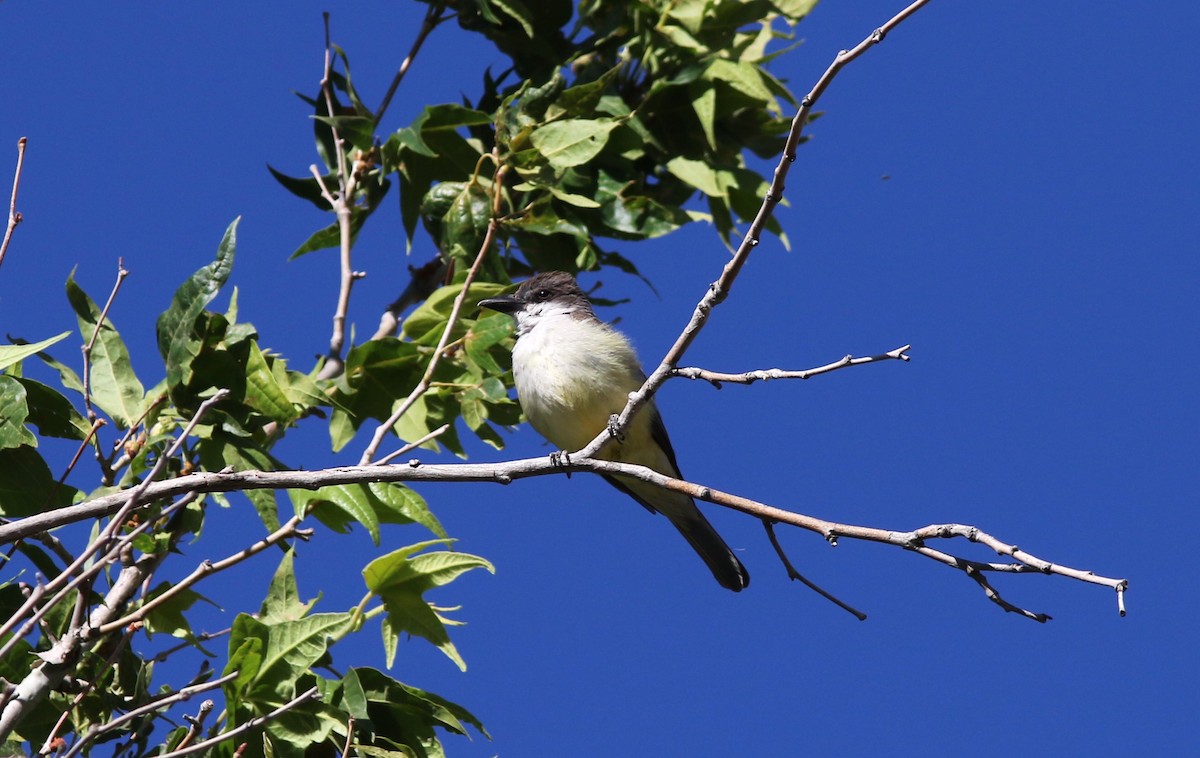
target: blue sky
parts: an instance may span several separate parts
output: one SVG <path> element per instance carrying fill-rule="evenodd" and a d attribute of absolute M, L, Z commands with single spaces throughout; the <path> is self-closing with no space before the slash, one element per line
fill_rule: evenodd
<path fill-rule="evenodd" d="M 970 522 L 1045 559 L 1131 580 L 1128 618 L 1118 619 L 1111 591 L 1055 577 L 1010 577 L 997 585 L 1012 601 L 1055 616 L 1044 626 L 1001 613 L 963 576 L 903 551 L 844 541 L 835 550 L 810 533 L 780 532 L 800 570 L 871 615 L 861 624 L 786 578 L 756 521 L 712 506 L 706 511 L 752 573 L 752 586 L 738 596 L 720 589 L 671 528 L 591 476 L 551 477 L 501 487 L 434 485 L 421 490 L 462 549 L 492 559 L 498 574 L 466 576 L 438 597 L 468 623 L 454 638 L 470 669 L 464 674 L 422 641 L 403 644 L 394 670 L 402 680 L 460 701 L 484 720 L 495 740 L 450 741 L 451 756 L 1002 755 L 1182 754 L 1195 749 L 1197 584 L 1191 560 L 1198 441 L 1196 288 L 1200 171 L 1194 91 L 1200 67 L 1184 32 L 1200 23 L 1194 3 L 934 3 L 843 72 L 822 100 L 778 214 L 794 245 L 763 244 L 684 362 L 716 369 L 803 368 L 912 343 L 912 362 L 863 367 L 803 382 L 714 389 L 677 379 L 659 397 L 684 473 L 705 484 L 829 519 L 906 530 L 934 522 Z M 96 300 L 109 291 L 120 255 L 131 274 L 112 312 L 148 384 L 158 380 L 152 325 L 179 281 L 209 260 L 227 223 L 243 215 L 235 273 L 242 318 L 301 370 L 327 345 L 336 284 L 335 257 L 317 253 L 288 264 L 286 255 L 327 219 L 281 190 L 264 166 L 302 175 L 315 160 L 306 108 L 290 91 L 311 91 L 321 76 L 322 10 L 332 11 L 334 39 L 348 51 L 360 92 L 377 102 L 416 30 L 419 3 L 230 3 L 0 4 L 0 51 L 8 75 L 0 122 L 0 175 L 6 188 L 19 136 L 30 138 L 19 206 L 25 215 L 0 274 L 0 319 L 5 333 L 36 340 L 75 327 L 62 291 L 70 270 Z M 671 238 L 622 248 L 657 285 L 659 297 L 634 278 L 604 274 L 605 295 L 633 299 L 614 313 L 649 363 L 659 359 L 728 255 L 711 230 L 698 226 Z M 491 49 L 447 26 L 431 38 L 388 115 L 387 128 L 406 125 L 425 104 L 475 96 Z M 806 43 L 773 69 L 799 93 L 808 89 L 832 59 L 900 8 L 901 2 L 823 2 L 798 29 Z M 361 598 L 360 560 L 375 550 L 361 533 L 348 539 L 320 531 L 298 559 L 302 592 L 337 610 Z M 396 215 L 377 214 L 354 252 L 367 277 L 356 289 L 351 316 L 365 339 L 408 264 Z M 258 527 L 248 507 L 219 513 L 178 571 L 236 549 Z M 229 612 L 209 619 L 214 630 L 256 601 L 274 568 L 268 557 L 208 586 Z M 332 457 L 317 425 L 292 433 L 278 451 L 297 468 L 352 462 L 365 440 Z M 478 447 L 481 461 L 550 452 L 530 428 L 520 429 L 505 454 Z M 377 638 L 367 634 L 338 661 L 383 665 Z M 425 538 L 414 530 L 391 529 L 381 551 Z"/>

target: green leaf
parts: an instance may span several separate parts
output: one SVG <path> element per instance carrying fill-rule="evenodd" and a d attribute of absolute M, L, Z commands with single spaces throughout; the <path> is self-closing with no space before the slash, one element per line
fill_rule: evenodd
<path fill-rule="evenodd" d="M 290 254 L 288 261 L 294 260 L 308 253 L 323 249 L 340 248 L 341 242 L 340 224 L 335 222 L 315 232 L 294 251 Z M 351 212 L 350 226 L 351 246 L 355 243 L 358 235 L 368 218 L 375 209 L 374 205 L 354 206 Z"/>
<path fill-rule="evenodd" d="M 709 164 L 703 161 L 693 160 L 679 156 L 669 161 L 666 165 L 667 170 L 673 175 L 707 195 L 711 197 L 725 197 L 727 186 L 734 183 L 732 178 L 715 169 Z"/>
<path fill-rule="evenodd" d="M 26 391 L 29 410 L 27 422 L 36 425 L 41 435 L 68 439 L 81 440 L 85 439 L 91 428 L 85 418 L 79 413 L 65 396 L 49 386 L 28 378 L 22 377 L 17 379 Z"/>
<path fill-rule="evenodd" d="M 552 166 L 562 169 L 580 165 L 589 162 L 604 148 L 610 134 L 621 122 L 611 119 L 604 118 L 600 119 L 566 119 L 546 124 L 536 129 L 530 136 L 532 144 Z"/>
<path fill-rule="evenodd" d="M 445 624 L 449 622 L 437 613 L 423 597 L 424 593 L 435 587 L 445 585 L 467 571 L 481 567 L 494 574 L 494 567 L 483 558 L 467 554 L 442 551 L 415 555 L 433 545 L 447 544 L 448 540 L 434 540 L 408 546 L 373 561 L 364 568 L 363 576 L 369 590 L 381 598 L 388 613 L 383 625 L 384 642 L 389 668 L 394 660 L 396 644 L 400 634 L 407 633 L 422 637 L 436 646 L 463 670 L 467 667 L 449 637 Z"/>
<path fill-rule="evenodd" d="M 267 168 L 275 179 L 290 192 L 296 196 L 309 201 L 319 209 L 327 212 L 331 210 L 321 191 L 321 187 L 317 180 L 311 176 L 302 178 L 288 176 L 276 170 L 268 164 Z M 337 181 L 331 176 L 323 177 L 327 183 Z"/>
<path fill-rule="evenodd" d="M 334 410 L 330 424 L 330 432 L 334 450 L 339 450 L 352 438 L 353 434 L 365 420 L 372 418 L 382 421 L 389 417 L 396 402 L 409 394 L 423 373 L 422 357 L 416 345 L 391 338 L 367 341 L 353 347 L 347 355 L 345 372 L 338 380 L 332 399 Z"/>
<path fill-rule="evenodd" d="M 512 320 L 504 314 L 495 314 L 480 319 L 474 324 L 464 339 L 464 349 L 469 359 L 487 375 L 492 376 L 503 374 L 505 370 L 496 362 L 491 350 L 504 340 L 512 335 Z M 497 348 L 503 353 L 503 348 Z"/>
<path fill-rule="evenodd" d="M 763 107 L 773 111 L 779 111 L 779 106 L 773 94 L 763 79 L 762 75 L 754 64 L 742 61 L 738 62 L 715 58 L 704 73 L 704 79 L 720 82 L 731 87 L 733 91 L 757 103 L 759 107 Z"/>
<path fill-rule="evenodd" d="M 351 713 L 355 713 L 361 699 L 369 710 L 375 734 L 388 736 L 390 742 L 402 738 L 405 746 L 413 746 L 414 752 L 394 753 L 358 745 L 355 750 L 365 756 L 380 757 L 398 755 L 442 755 L 435 728 L 441 728 L 456 734 L 467 734 L 465 725 L 469 724 L 486 737 L 488 733 L 478 719 L 463 707 L 432 693 L 404 684 L 373 668 L 354 668 L 345 676 L 341 706 Z M 425 752 L 431 745 L 436 747 L 439 752 Z"/>
<path fill-rule="evenodd" d="M 37 447 L 37 438 L 24 425 L 28 416 L 27 395 L 26 390 L 18 380 L 12 377 L 0 375 L 0 448 L 15 448 L 23 445 Z"/>
<path fill-rule="evenodd" d="M 299 415 L 288 396 L 286 390 L 281 386 L 257 343 L 251 342 L 249 346 L 249 353 L 246 365 L 246 386 L 244 399 L 246 404 L 275 421 L 285 425 L 297 419 Z"/>
<path fill-rule="evenodd" d="M 144 388 L 134 373 L 127 348 L 109 317 L 99 325 L 101 312 L 94 301 L 75 283 L 73 272 L 66 282 L 67 297 L 77 316 L 83 343 L 93 345 L 90 357 L 90 369 L 92 401 L 109 415 L 122 428 L 129 428 L 139 416 L 143 405 Z"/>
<path fill-rule="evenodd" d="M 492 0 L 496 8 L 500 10 L 509 17 L 515 20 L 530 39 L 535 38 L 535 15 L 519 0 Z"/>
<path fill-rule="evenodd" d="M 364 526 L 375 545 L 379 545 L 379 520 L 370 501 L 370 494 L 365 485 L 359 484 L 325 486 L 313 492 L 293 491 L 297 515 L 311 510 L 318 519 L 324 521 L 320 512 L 315 509 L 328 505 L 338 508 L 356 522 Z"/>
<path fill-rule="evenodd" d="M 256 441 L 243 439 L 222 430 L 216 430 L 208 439 L 202 438 L 197 443 L 201 464 L 204 470 L 214 472 L 230 466 L 235 471 L 259 470 L 271 471 L 283 468 L 279 461 L 266 452 Z M 265 489 L 248 489 L 241 492 L 252 504 L 267 530 L 274 531 L 280 527 L 275 491 Z"/>
<path fill-rule="evenodd" d="M 309 509 L 315 517 L 336 531 L 344 531 L 346 523 L 357 522 L 365 527 L 376 545 L 380 543 L 379 524 L 400 524 L 419 523 L 440 537 L 445 538 L 447 533 L 423 500 L 416 492 L 400 484 L 375 482 L 364 484 L 330 485 L 313 492 L 298 490 L 291 491 L 297 514 Z M 336 508 L 341 514 L 330 514 L 329 508 Z"/>
<path fill-rule="evenodd" d="M 176 291 L 170 306 L 159 318 L 157 324 L 158 346 L 166 364 L 168 383 L 171 387 L 189 384 L 193 374 L 192 362 L 200 352 L 201 343 L 195 329 L 196 321 L 208 303 L 214 299 L 230 274 L 236 250 L 236 233 L 240 217 L 230 224 L 218 248 L 214 262 L 200 269 Z"/>
<path fill-rule="evenodd" d="M 431 340 L 437 342 L 453 308 L 454 300 L 462 290 L 462 283 L 454 283 L 438 289 L 402 323 L 402 330 L 404 334 L 415 340 L 423 342 Z M 471 286 L 464 302 L 463 316 L 476 310 L 475 305 L 480 300 L 496 296 L 511 288 L 509 285 L 487 282 L 475 282 Z"/>
<path fill-rule="evenodd" d="M 696 119 L 700 120 L 700 126 L 704 132 L 704 139 L 707 139 L 709 148 L 716 149 L 716 133 L 713 126 L 713 122 L 716 117 L 716 91 L 712 85 L 703 86 L 694 84 L 689 91 L 694 92 L 691 99 L 691 107 L 696 113 Z"/>
<path fill-rule="evenodd" d="M 472 259 L 477 253 L 485 236 L 491 217 L 491 197 L 478 183 L 472 182 L 466 185 L 463 190 L 452 202 L 443 219 L 440 248 L 460 259 L 468 257 Z"/>
<path fill-rule="evenodd" d="M 66 484 L 59 484 L 44 461 L 35 448 L 26 445 L 14 448 L 0 449 L 0 515 L 11 517 L 22 517 L 70 504 L 78 493 L 76 489 Z"/>
<path fill-rule="evenodd" d="M 300 599 L 294 568 L 294 549 L 287 549 L 273 577 L 259 612 L 259 620 L 265 623 L 294 620 L 306 617 L 319 598 L 315 598 L 304 604 Z"/>
<path fill-rule="evenodd" d="M 0 370 L 5 369 L 29 356 L 37 353 L 67 337 L 71 333 L 68 331 L 36 343 L 29 344 L 7 345 L 0 346 Z"/>
<path fill-rule="evenodd" d="M 411 488 L 398 483 L 373 482 L 366 485 L 373 498 L 372 505 L 375 509 L 380 523 L 395 524 L 417 523 L 424 526 L 440 538 L 446 539 L 448 535 L 423 498 Z"/>
<path fill-rule="evenodd" d="M 295 697 L 296 681 L 326 655 L 332 638 L 335 642 L 349 631 L 356 619 L 351 612 L 315 614 L 298 619 L 265 624 L 267 632 L 267 643 L 263 650 L 261 665 L 249 691 L 259 697 L 277 696 L 283 698 Z"/>
<path fill-rule="evenodd" d="M 232 626 L 229 644 L 229 659 L 222 674 L 226 675 L 237 672 L 237 677 L 223 686 L 229 710 L 236 713 L 243 695 L 257 677 L 261 669 L 263 660 L 263 652 L 267 644 L 268 628 L 266 624 L 246 614 L 238 614 Z"/>
<path fill-rule="evenodd" d="M 149 611 L 146 616 L 146 626 L 149 637 L 156 633 L 166 633 L 174 637 L 190 639 L 195 638 L 191 627 L 184 614 L 198 600 L 203 600 L 213 606 L 218 607 L 202 595 L 190 589 L 184 589 Z M 147 601 L 151 600 L 165 592 L 173 586 L 169 583 L 163 582 L 147 595 Z"/>

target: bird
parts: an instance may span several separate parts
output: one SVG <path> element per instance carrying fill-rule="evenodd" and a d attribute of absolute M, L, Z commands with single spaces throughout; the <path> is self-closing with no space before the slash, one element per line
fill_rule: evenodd
<path fill-rule="evenodd" d="M 555 271 L 539 273 L 522 283 L 513 294 L 483 299 L 478 306 L 508 314 L 515 320 L 516 341 L 511 356 L 517 396 L 526 417 L 535 430 L 563 452 L 578 451 L 609 426 L 611 417 L 624 409 L 630 393 L 640 388 L 647 377 L 628 338 L 596 316 L 589 300 L 571 273 Z M 698 554 L 721 586 L 736 592 L 748 587 L 749 573 L 689 496 L 625 475 L 603 475 L 608 482 L 652 512 L 664 515 Z M 645 466 L 663 475 L 682 479 L 675 452 L 659 412 L 652 399 L 635 417 L 622 436 L 614 440 L 597 456 L 603 459 Z"/>

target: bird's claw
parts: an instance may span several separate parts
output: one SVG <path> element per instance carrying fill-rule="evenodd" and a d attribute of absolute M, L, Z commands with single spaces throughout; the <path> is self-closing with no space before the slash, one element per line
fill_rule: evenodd
<path fill-rule="evenodd" d="M 552 464 L 557 467 L 566 467 L 570 466 L 570 455 L 568 451 L 564 450 L 553 451 L 549 456 Z M 567 472 L 567 477 L 570 478 L 570 471 Z"/>
<path fill-rule="evenodd" d="M 622 443 L 625 441 L 625 437 L 619 428 L 619 417 L 616 413 L 609 416 L 607 428 L 610 435 L 617 440 L 617 442 Z"/>

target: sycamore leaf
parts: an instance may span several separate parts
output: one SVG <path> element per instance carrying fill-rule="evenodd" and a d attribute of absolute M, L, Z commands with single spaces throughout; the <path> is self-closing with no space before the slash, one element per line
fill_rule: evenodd
<path fill-rule="evenodd" d="M 369 590 L 383 601 L 388 614 L 382 627 L 388 667 L 393 664 L 399 634 L 406 633 L 422 637 L 437 647 L 463 670 L 467 667 L 450 639 L 445 626 L 447 622 L 424 597 L 426 591 L 450 582 L 466 571 L 481 567 L 494 574 L 494 567 L 483 558 L 467 554 L 442 551 L 417 555 L 420 551 L 435 545 L 448 544 L 450 540 L 433 540 L 408 546 L 373 561 L 362 571 Z"/>

